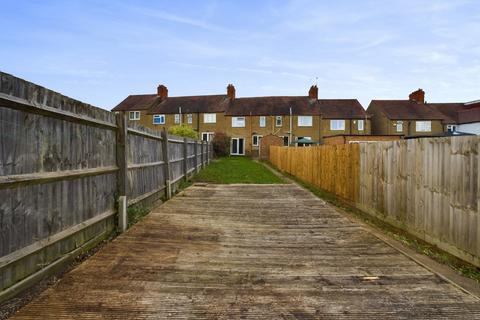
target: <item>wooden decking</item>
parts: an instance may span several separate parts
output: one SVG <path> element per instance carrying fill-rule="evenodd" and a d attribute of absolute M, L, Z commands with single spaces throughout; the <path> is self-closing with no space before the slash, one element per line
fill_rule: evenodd
<path fill-rule="evenodd" d="M 16 314 L 14 319 L 308 319 L 480 319 L 480 301 L 458 289 L 398 252 L 306 191 L 293 184 L 279 185 L 218 185 L 194 186 L 154 210 L 152 214 L 109 244 Z"/>

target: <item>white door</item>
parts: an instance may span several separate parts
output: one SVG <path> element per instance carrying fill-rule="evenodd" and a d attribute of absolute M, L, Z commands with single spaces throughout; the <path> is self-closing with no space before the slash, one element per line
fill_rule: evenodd
<path fill-rule="evenodd" d="M 244 138 L 232 138 L 231 145 L 231 154 L 234 155 L 244 155 L 245 153 L 244 146 L 245 148 L 244 142 Z"/>

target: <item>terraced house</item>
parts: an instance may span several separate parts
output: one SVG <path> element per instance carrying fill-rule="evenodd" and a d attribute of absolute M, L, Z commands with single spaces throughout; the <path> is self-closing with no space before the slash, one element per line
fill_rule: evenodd
<path fill-rule="evenodd" d="M 306 96 L 280 96 L 237 98 L 235 86 L 229 84 L 225 95 L 218 95 L 169 97 L 167 88 L 161 84 L 157 89 L 157 94 L 137 95 L 130 95 L 112 110 L 128 112 L 129 121 L 135 121 L 144 126 L 159 130 L 180 124 L 188 125 L 198 132 L 203 140 L 210 140 L 216 132 L 222 132 L 231 137 L 231 153 L 235 155 L 256 154 L 261 144 L 261 138 L 266 135 L 274 135 L 282 137 L 285 145 L 295 144 L 300 140 L 321 141 L 324 137 L 339 134 L 351 134 L 366 135 L 370 134 L 370 120 L 360 103 L 355 99 L 318 99 L 318 86 L 312 86 Z"/>
<path fill-rule="evenodd" d="M 423 136 L 435 136 L 450 135 L 460 133 L 480 134 L 480 101 L 476 101 L 468 103 L 429 103 L 425 102 L 425 93 L 422 89 L 418 89 L 410 94 L 408 100 L 372 100 L 367 110 L 368 113 L 372 115 L 372 132 L 377 135 L 400 135 L 408 137 Z"/>

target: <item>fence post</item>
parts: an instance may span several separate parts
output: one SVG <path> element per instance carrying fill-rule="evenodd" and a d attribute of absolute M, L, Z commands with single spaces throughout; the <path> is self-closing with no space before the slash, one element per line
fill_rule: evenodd
<path fill-rule="evenodd" d="M 128 161 L 127 156 L 127 146 L 128 132 L 126 113 L 122 111 L 116 114 L 117 133 L 116 150 L 116 155 L 118 170 L 117 181 L 118 197 L 118 228 L 120 232 L 124 232 L 127 228 L 128 224 L 127 209 L 127 199 L 126 195 L 127 187 L 127 165 Z"/>
<path fill-rule="evenodd" d="M 163 129 L 161 136 L 162 134 L 162 149 L 163 153 L 164 169 L 165 182 L 166 190 L 166 199 L 170 199 L 172 194 L 171 189 L 170 167 L 169 152 L 169 145 L 167 132 Z"/>
<path fill-rule="evenodd" d="M 207 166 L 210 162 L 210 146 L 211 142 L 207 142 L 207 152 L 206 157 L 207 155 L 207 162 L 206 160 Z"/>
<path fill-rule="evenodd" d="M 201 144 L 201 167 L 203 170 L 204 166 L 204 142 L 202 139 Z"/>
<path fill-rule="evenodd" d="M 187 138 L 184 138 L 183 147 L 184 158 L 183 162 L 183 166 L 184 180 L 187 181 L 188 179 L 187 175 L 188 173 L 188 142 Z"/>
<path fill-rule="evenodd" d="M 194 155 L 195 153 L 194 161 L 195 171 L 197 174 L 199 170 L 198 169 L 198 141 L 195 140 L 194 145 Z"/>

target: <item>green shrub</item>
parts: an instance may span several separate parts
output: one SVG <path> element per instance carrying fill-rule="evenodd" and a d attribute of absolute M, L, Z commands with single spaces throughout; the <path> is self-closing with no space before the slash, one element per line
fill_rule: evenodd
<path fill-rule="evenodd" d="M 168 132 L 173 135 L 195 139 L 198 139 L 198 134 L 194 129 L 187 125 L 181 124 L 183 125 L 176 125 L 169 128 Z"/>
<path fill-rule="evenodd" d="M 218 157 L 227 156 L 230 154 L 230 137 L 225 134 L 220 132 L 216 132 L 214 135 L 212 142 L 214 154 Z"/>

